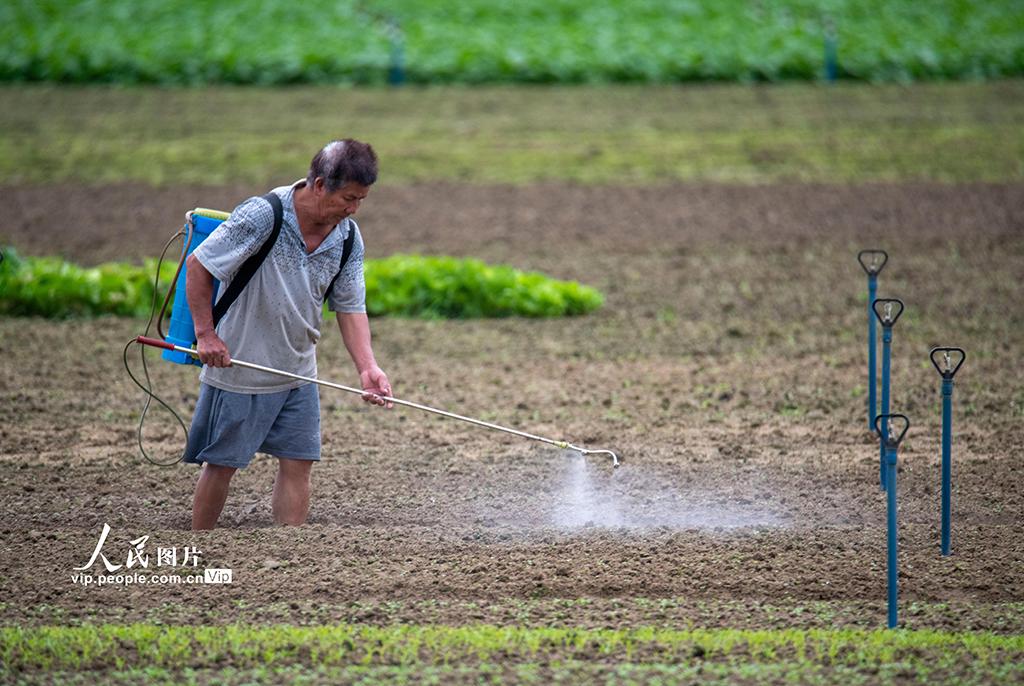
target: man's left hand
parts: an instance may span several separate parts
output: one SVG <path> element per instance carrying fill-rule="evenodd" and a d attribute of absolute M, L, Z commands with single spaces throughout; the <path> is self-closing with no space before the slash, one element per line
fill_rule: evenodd
<path fill-rule="evenodd" d="M 392 393 L 391 385 L 386 374 L 380 368 L 375 366 L 360 373 L 360 379 L 362 387 L 365 392 L 361 397 L 368 403 L 384 406 L 389 409 L 393 407 L 394 403 L 384 400 L 384 397 L 390 397 Z"/>

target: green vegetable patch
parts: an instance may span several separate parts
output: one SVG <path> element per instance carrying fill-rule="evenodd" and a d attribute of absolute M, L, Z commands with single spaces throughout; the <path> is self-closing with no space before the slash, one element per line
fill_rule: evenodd
<path fill-rule="evenodd" d="M 838 78 L 877 81 L 998 78 L 1024 74 L 1024 5 L 1017 0 L 930 0 L 791 0 L 785 3 L 732 0 L 705 2 L 546 0 L 378 0 L 372 3 L 328 0 L 293 2 L 250 0 L 153 3 L 128 0 L 17 0 L 0 4 L 0 80 L 183 84 L 228 83 L 251 84 L 336 83 L 381 84 L 388 80 L 418 83 L 553 83 L 805 80 L 823 78 L 827 40 L 833 44 Z"/>
<path fill-rule="evenodd" d="M 396 255 L 382 260 L 368 260 L 365 264 L 368 312 L 372 315 L 391 315 L 428 318 L 531 317 L 552 317 L 583 314 L 602 306 L 603 297 L 597 290 L 571 281 L 557 281 L 537 272 L 522 272 L 507 266 L 488 265 L 478 260 L 408 255 Z M 56 257 L 21 257 L 12 248 L 5 248 L 0 266 L 0 314 L 54 318 L 85 317 L 104 315 L 146 316 L 153 306 L 154 296 L 153 276 L 157 267 L 156 259 L 148 259 L 142 266 L 123 263 L 107 263 L 92 267 L 82 267 Z M 160 266 L 160 282 L 166 286 L 174 276 L 176 264 L 165 262 Z"/>
<path fill-rule="evenodd" d="M 454 318 L 505 317 L 510 316 L 547 317 L 584 314 L 601 306 L 604 297 L 596 290 L 572 281 L 557 281 L 537 272 L 522 272 L 507 266 L 490 266 L 478 260 L 410 255 L 395 255 L 388 258 L 366 262 L 367 310 L 372 315 L 388 314 L 412 317 Z"/>

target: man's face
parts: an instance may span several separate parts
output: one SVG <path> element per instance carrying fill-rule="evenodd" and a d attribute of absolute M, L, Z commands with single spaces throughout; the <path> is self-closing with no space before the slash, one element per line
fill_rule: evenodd
<path fill-rule="evenodd" d="M 349 182 L 333 192 L 328 192 L 321 178 L 316 178 L 314 191 L 317 198 L 319 214 L 323 221 L 333 226 L 350 216 L 356 213 L 362 201 L 369 194 L 369 187 L 353 182 Z"/>

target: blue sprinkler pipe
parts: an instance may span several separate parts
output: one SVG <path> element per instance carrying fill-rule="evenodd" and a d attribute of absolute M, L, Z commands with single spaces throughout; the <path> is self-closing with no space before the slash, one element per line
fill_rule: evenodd
<path fill-rule="evenodd" d="M 892 327 L 883 327 L 883 351 L 882 374 L 882 394 L 880 414 L 884 416 L 889 414 L 890 408 L 890 384 Z M 886 489 L 885 444 L 886 421 L 883 419 L 879 434 L 880 440 L 880 470 L 879 475 L 881 488 Z"/>
<path fill-rule="evenodd" d="M 930 360 L 942 377 L 942 456 L 941 549 L 943 557 L 950 555 L 951 527 L 951 434 L 953 379 L 966 357 L 965 350 L 957 347 L 935 347 L 930 352 Z M 936 353 L 941 353 L 944 361 L 941 368 L 936 358 Z M 959 353 L 959 360 L 954 366 L 951 353 Z"/>
<path fill-rule="evenodd" d="M 889 414 L 890 406 L 890 381 L 892 329 L 902 313 L 904 308 L 903 302 L 898 299 L 876 299 L 873 304 L 873 312 L 882 325 L 883 329 L 882 396 L 882 404 L 879 415 L 884 417 Z M 886 423 L 884 418 L 881 425 L 881 430 L 878 434 L 880 441 L 880 487 L 885 490 L 887 474 L 885 467 L 885 438 L 887 434 Z M 877 427 L 877 418 L 872 426 Z"/>
<path fill-rule="evenodd" d="M 867 404 L 868 426 L 869 431 L 874 431 L 874 419 L 877 413 L 876 394 L 877 380 L 877 357 L 876 353 L 877 341 L 876 319 L 873 310 L 873 304 L 877 296 L 878 276 L 888 259 L 888 255 L 884 250 L 876 249 L 869 249 L 858 252 L 858 260 L 867 275 L 868 281 L 868 393 Z"/>
<path fill-rule="evenodd" d="M 901 414 L 887 414 L 876 417 L 875 428 L 882 434 L 882 425 L 888 425 L 888 433 L 884 434 L 884 441 L 886 452 L 887 514 L 887 540 L 888 628 L 895 628 L 898 622 L 898 570 L 897 547 L 897 491 L 896 487 L 897 469 L 897 456 L 898 448 L 910 426 L 909 418 Z M 902 420 L 904 424 L 902 431 L 896 436 L 892 425 Z"/>
<path fill-rule="evenodd" d="M 825 81 L 830 84 L 836 81 L 838 73 L 837 42 L 837 32 L 835 22 L 831 16 L 826 16 L 824 22 L 824 73 Z"/>

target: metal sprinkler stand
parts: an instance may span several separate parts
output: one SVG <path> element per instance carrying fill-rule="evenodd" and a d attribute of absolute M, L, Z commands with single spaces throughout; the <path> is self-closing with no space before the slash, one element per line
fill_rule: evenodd
<path fill-rule="evenodd" d="M 891 358 L 892 329 L 904 309 L 904 303 L 898 299 L 876 299 L 872 305 L 873 312 L 883 327 L 882 394 L 880 416 L 884 418 L 879 431 L 876 417 L 873 422 L 873 426 L 876 430 L 880 439 L 880 485 L 883 490 L 887 487 L 885 463 L 885 439 L 887 432 L 884 417 L 888 416 L 890 409 L 890 380 Z"/>
<path fill-rule="evenodd" d="M 897 557 L 897 499 L 896 488 L 898 448 L 910 426 L 909 418 L 901 414 L 886 414 L 875 417 L 875 428 L 882 436 L 883 426 L 887 426 L 888 432 L 884 434 L 885 460 L 887 491 L 887 568 L 888 590 L 888 628 L 895 628 L 898 620 L 898 580 Z M 892 426 L 893 420 L 902 420 L 904 424 L 902 431 L 896 436 Z"/>
<path fill-rule="evenodd" d="M 943 557 L 950 555 L 951 521 L 951 432 L 953 381 L 955 375 L 965 360 L 967 353 L 960 347 L 935 347 L 930 352 L 930 358 L 933 365 L 942 377 L 942 460 L 941 533 L 941 549 Z M 952 353 L 959 353 L 959 360 L 954 366 L 952 358 Z M 936 358 L 937 352 L 943 355 L 943 364 L 941 367 Z"/>
<path fill-rule="evenodd" d="M 875 317 L 873 306 L 877 292 L 878 276 L 889 258 L 885 250 L 875 249 L 859 251 L 857 258 L 867 276 L 868 284 L 868 387 L 867 410 L 869 432 L 874 430 L 873 424 L 877 408 L 876 398 L 877 378 L 877 334 Z"/>

